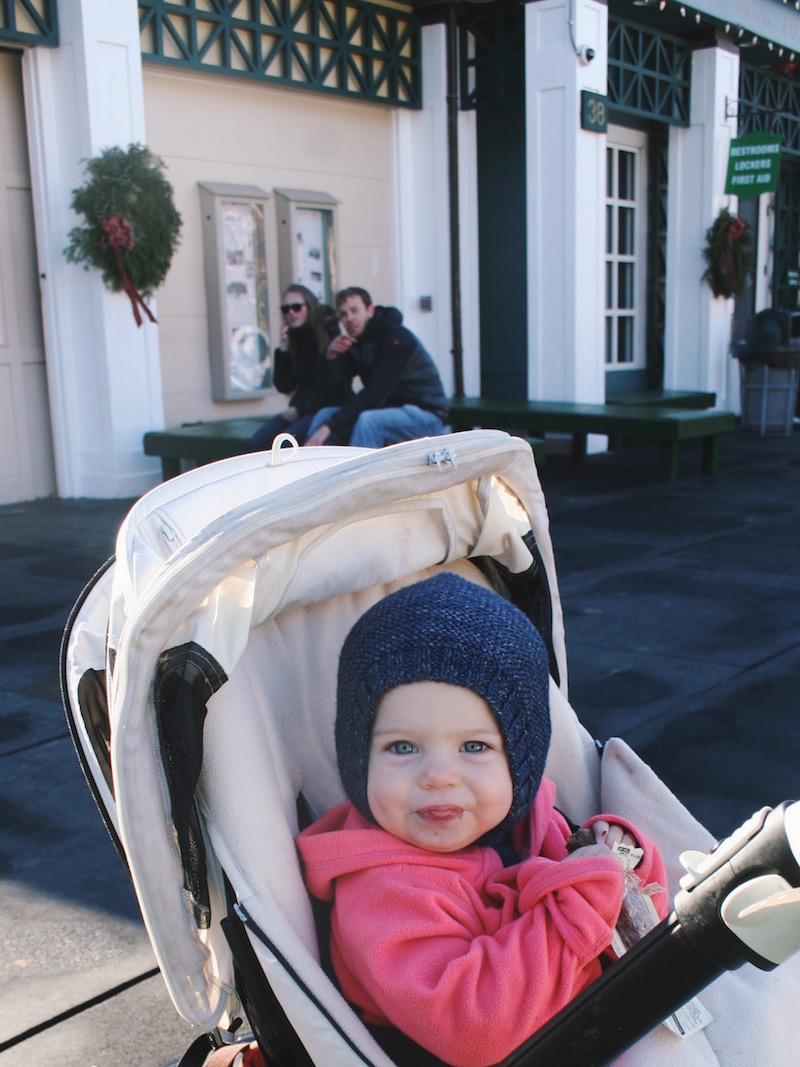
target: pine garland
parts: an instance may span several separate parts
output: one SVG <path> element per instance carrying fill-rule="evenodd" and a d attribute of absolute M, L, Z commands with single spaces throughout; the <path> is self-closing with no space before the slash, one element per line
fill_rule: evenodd
<path fill-rule="evenodd" d="M 706 232 L 706 243 L 702 253 L 707 266 L 702 278 L 710 284 L 715 297 L 729 298 L 733 296 L 741 297 L 746 291 L 753 268 L 753 258 L 751 228 L 745 220 L 732 215 L 727 208 L 722 208 L 716 220 Z"/>
<path fill-rule="evenodd" d="M 115 146 L 84 162 L 88 179 L 83 186 L 73 191 L 72 208 L 85 217 L 86 223 L 69 231 L 69 244 L 65 250 L 66 260 L 100 270 L 105 285 L 114 292 L 125 291 L 131 300 L 136 320 L 140 324 L 139 304 L 154 321 L 141 296 L 151 295 L 163 283 L 178 244 L 181 218 L 173 203 L 173 189 L 163 174 L 164 163 L 144 146 L 132 143 L 127 150 Z"/>

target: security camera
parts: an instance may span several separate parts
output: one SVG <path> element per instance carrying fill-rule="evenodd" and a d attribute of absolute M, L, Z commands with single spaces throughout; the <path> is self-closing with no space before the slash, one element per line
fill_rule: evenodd
<path fill-rule="evenodd" d="M 596 53 L 592 47 L 584 45 L 577 48 L 577 54 L 581 65 L 588 66 L 595 57 Z"/>

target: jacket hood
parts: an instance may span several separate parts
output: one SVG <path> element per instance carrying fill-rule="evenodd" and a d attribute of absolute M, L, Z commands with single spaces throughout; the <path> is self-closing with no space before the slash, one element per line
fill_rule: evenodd
<path fill-rule="evenodd" d="M 393 326 L 401 325 L 403 321 L 403 315 L 397 308 L 381 306 L 376 306 L 374 315 L 369 320 L 364 331 L 363 338 L 367 338 L 374 337 L 388 327 Z"/>
<path fill-rule="evenodd" d="M 403 841 L 368 820 L 347 800 L 331 810 L 298 835 L 297 845 L 304 863 L 307 886 L 314 895 L 325 900 L 333 900 L 335 880 L 340 876 L 382 866 L 395 866 L 399 863 L 457 871 L 470 878 L 484 878 L 492 871 L 502 868 L 502 861 L 494 848 L 486 848 L 480 841 L 463 850 L 450 853 L 431 852 Z M 548 834 L 556 787 L 547 779 L 543 779 L 527 819 L 522 820 L 515 829 L 519 839 L 520 853 L 538 855 Z"/>
<path fill-rule="evenodd" d="M 400 840 L 364 818 L 348 801 L 334 808 L 298 836 L 297 844 L 304 863 L 307 886 L 314 895 L 325 900 L 333 900 L 335 880 L 340 876 L 383 866 L 395 866 L 399 863 L 463 870 L 465 866 L 483 867 L 487 861 L 486 850 L 474 846 L 454 853 L 440 853 L 430 852 Z"/>

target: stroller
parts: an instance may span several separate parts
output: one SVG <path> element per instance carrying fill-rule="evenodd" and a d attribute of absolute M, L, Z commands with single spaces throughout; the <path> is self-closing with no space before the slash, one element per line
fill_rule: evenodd
<path fill-rule="evenodd" d="M 299 827 L 344 799 L 336 767 L 333 732 L 337 655 L 352 624 L 380 596 L 446 568 L 497 590 L 525 611 L 544 638 L 549 653 L 552 738 L 545 774 L 556 782 L 558 807 L 577 824 L 602 809 L 630 817 L 659 844 L 667 864 L 675 911 L 504 1063 L 518 1065 L 782 1065 L 794 1064 L 800 1029 L 795 1008 L 800 934 L 800 803 L 764 809 L 719 845 L 621 739 L 609 739 L 601 750 L 569 706 L 564 630 L 546 507 L 528 443 L 497 431 L 471 431 L 371 450 L 340 448 L 298 449 L 292 438 L 277 438 L 272 452 L 245 455 L 198 468 L 155 488 L 135 504 L 119 532 L 115 558 L 96 574 L 73 609 L 62 642 L 62 694 L 76 750 L 104 821 L 130 872 L 149 936 L 175 1009 L 204 1034 L 184 1062 L 199 1064 L 245 1020 L 267 1064 L 327 1067 L 405 1067 L 384 1052 L 326 974 L 324 923 L 305 890 L 294 842 Z M 713 1021 L 684 1041 L 659 1023 L 700 991 Z"/>

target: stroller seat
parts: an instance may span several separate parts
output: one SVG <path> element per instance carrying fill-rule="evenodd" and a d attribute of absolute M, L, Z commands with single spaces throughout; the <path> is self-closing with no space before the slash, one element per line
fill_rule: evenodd
<path fill-rule="evenodd" d="M 637 822 L 658 843 L 668 865 L 670 895 L 678 892 L 684 850 L 708 851 L 715 842 L 648 767 L 619 738 L 607 741 L 601 754 L 569 705 L 563 624 L 546 508 L 528 444 L 494 431 L 476 431 L 369 451 L 343 448 L 287 450 L 223 461 L 161 485 L 136 504 L 119 534 L 116 562 L 85 595 L 65 636 L 64 686 L 76 744 L 110 828 L 119 839 L 166 985 L 179 1013 L 203 1030 L 228 1026 L 239 1011 L 238 966 L 224 929 L 234 900 L 255 959 L 311 1062 L 322 1067 L 393 1066 L 321 967 L 316 927 L 295 847 L 301 794 L 317 815 L 345 799 L 336 768 L 333 732 L 338 654 L 350 626 L 373 602 L 399 586 L 448 568 L 509 596 L 533 617 L 550 650 L 553 735 L 545 773 L 556 782 L 558 806 L 578 824 L 597 811 L 612 810 Z M 768 975 L 750 967 L 725 974 L 700 997 L 716 1021 L 684 1042 L 658 1027 L 616 1059 L 626 1065 L 791 1064 L 799 1029 L 793 1006 L 798 957 Z M 108 744 L 78 691 L 105 673 L 108 696 Z"/>

